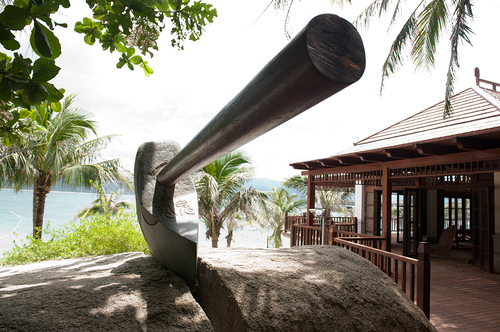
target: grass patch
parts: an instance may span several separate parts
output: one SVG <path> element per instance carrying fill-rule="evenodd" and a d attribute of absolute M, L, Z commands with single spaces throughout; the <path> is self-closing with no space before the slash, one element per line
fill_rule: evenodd
<path fill-rule="evenodd" d="M 130 212 L 113 216 L 98 214 L 90 215 L 77 221 L 71 221 L 67 224 L 57 229 L 52 230 L 49 224 L 43 231 L 44 236 L 51 235 L 48 241 L 38 240 L 28 236 L 12 249 L 5 252 L 0 260 L 0 265 L 14 265 L 25 264 L 47 260 L 72 258 L 90 256 L 107 255 L 125 252 L 138 251 L 150 255 L 149 249 L 140 229 L 135 213 Z"/>

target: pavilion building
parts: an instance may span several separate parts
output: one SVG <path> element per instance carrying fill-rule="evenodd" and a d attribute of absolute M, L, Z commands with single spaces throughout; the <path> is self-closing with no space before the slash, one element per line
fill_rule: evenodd
<path fill-rule="evenodd" d="M 307 176 L 308 194 L 308 209 L 315 209 L 315 190 L 326 188 L 355 188 L 356 196 L 355 211 L 358 223 L 357 232 L 365 234 L 378 235 L 384 238 L 384 249 L 390 252 L 394 223 L 390 219 L 396 219 L 398 237 L 403 245 L 403 256 L 416 256 L 419 243 L 424 240 L 437 244 L 442 233 L 450 226 L 456 225 L 458 237 L 472 239 L 473 264 L 490 272 L 500 272 L 500 93 L 497 89 L 498 84 L 478 78 L 480 70 L 476 69 L 476 85 L 451 97 L 451 114 L 444 116 L 444 101 L 434 105 L 410 117 L 355 143 L 352 147 L 333 156 L 314 160 L 291 163 L 292 168 L 302 170 L 302 175 Z M 313 213 L 308 211 L 307 223 L 312 225 Z"/>

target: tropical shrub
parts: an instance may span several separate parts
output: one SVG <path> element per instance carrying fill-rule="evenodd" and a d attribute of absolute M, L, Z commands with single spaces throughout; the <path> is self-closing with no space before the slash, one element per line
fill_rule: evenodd
<path fill-rule="evenodd" d="M 43 231 L 51 237 L 46 241 L 28 236 L 13 248 L 5 252 L 0 260 L 0 265 L 13 265 L 24 264 L 53 259 L 64 259 L 89 256 L 107 255 L 124 252 L 138 251 L 147 254 L 151 254 L 136 219 L 135 213 L 125 213 L 115 216 L 96 214 L 90 214 L 86 217 L 77 221 L 71 221 L 67 224 L 57 229 L 51 229 L 49 224 Z"/>

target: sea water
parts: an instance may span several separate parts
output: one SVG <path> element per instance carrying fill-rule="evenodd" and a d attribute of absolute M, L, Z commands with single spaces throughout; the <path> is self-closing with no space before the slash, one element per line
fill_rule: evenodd
<path fill-rule="evenodd" d="M 0 254 L 14 247 L 14 240 L 19 246 L 26 236 L 32 234 L 32 206 L 33 194 L 32 190 L 25 190 L 18 192 L 8 189 L 2 189 L 0 192 Z M 67 192 L 59 191 L 52 191 L 46 196 L 46 201 L 44 217 L 44 228 L 49 222 L 52 229 L 59 228 L 71 220 L 75 219 L 79 209 L 86 207 L 90 207 L 92 202 L 98 197 L 96 193 Z M 257 229 L 249 227 L 245 227 L 234 232 L 232 247 L 267 248 L 267 236 L 272 233 L 268 230 Z M 205 225 L 200 222 L 198 246 L 211 246 L 211 240 L 205 238 Z M 225 237 L 227 233 L 223 228 L 219 240 L 219 247 L 226 247 L 226 242 Z M 135 199 L 134 195 L 123 195 L 118 199 L 135 204 Z M 289 247 L 289 239 L 283 236 L 283 243 L 285 247 Z M 44 234 L 45 241 L 48 235 Z"/>

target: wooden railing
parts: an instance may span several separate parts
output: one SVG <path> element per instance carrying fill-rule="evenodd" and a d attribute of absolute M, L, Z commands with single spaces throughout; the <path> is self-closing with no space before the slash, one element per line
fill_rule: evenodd
<path fill-rule="evenodd" d="M 399 286 L 416 305 L 423 311 L 428 319 L 430 316 L 430 265 L 429 258 L 430 248 L 428 243 L 424 242 L 420 243 L 418 251 L 418 259 L 414 259 L 364 245 L 352 242 L 352 238 L 334 238 L 334 244 L 340 246 L 357 254 L 371 262 L 394 280 Z"/>
<path fill-rule="evenodd" d="M 342 229 L 342 225 L 331 225 L 325 231 L 325 239 L 324 244 L 340 246 L 357 254 L 371 262 L 394 280 L 399 286 L 408 296 L 424 313 L 429 319 L 430 309 L 430 279 L 429 244 L 425 242 L 421 242 L 418 251 L 419 255 L 417 259 L 406 257 L 382 250 L 384 244 L 385 238 L 378 236 L 374 236 L 347 231 Z M 318 226 L 309 226 L 301 224 L 293 224 L 291 232 L 291 246 L 318 245 L 322 244 L 322 228 Z"/>
<path fill-rule="evenodd" d="M 379 236 L 375 236 L 353 232 L 356 228 L 356 223 L 339 223 L 337 224 L 325 226 L 325 239 L 323 243 L 322 238 L 322 226 L 310 226 L 303 224 L 292 224 L 290 246 L 317 245 L 323 244 L 328 245 L 333 245 L 333 239 L 339 237 L 346 238 L 350 238 L 351 241 L 379 249 L 383 248 L 383 244 L 386 239 Z"/>
<path fill-rule="evenodd" d="M 337 231 L 337 235 L 334 234 L 331 238 L 330 244 L 334 244 L 334 239 L 342 239 L 350 241 L 351 243 L 355 243 L 363 245 L 369 247 L 377 249 L 383 250 L 384 244 L 386 240 L 384 237 L 368 235 L 366 234 L 362 234 L 351 232 Z"/>
<path fill-rule="evenodd" d="M 322 228 L 317 226 L 311 226 L 300 224 L 292 224 L 291 236 L 290 245 L 291 247 L 295 246 L 316 245 L 321 245 L 322 243 L 321 238 L 322 240 Z"/>
<path fill-rule="evenodd" d="M 293 223 L 294 224 L 306 224 L 307 222 L 307 217 L 305 213 L 304 215 L 300 216 L 292 216 L 286 215 L 285 218 L 284 232 L 286 233 L 291 232 Z"/>
<path fill-rule="evenodd" d="M 327 217 L 326 220 L 325 227 L 332 225 L 342 225 L 344 230 L 352 232 L 357 232 L 357 217 Z M 299 216 L 292 216 L 286 215 L 285 219 L 284 232 L 287 233 L 292 231 L 292 225 L 296 224 L 301 225 L 307 225 L 307 218 L 306 214 Z M 314 217 L 312 226 L 317 226 L 321 227 L 322 223 L 322 217 Z"/>

